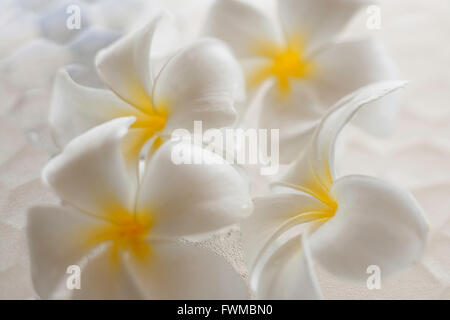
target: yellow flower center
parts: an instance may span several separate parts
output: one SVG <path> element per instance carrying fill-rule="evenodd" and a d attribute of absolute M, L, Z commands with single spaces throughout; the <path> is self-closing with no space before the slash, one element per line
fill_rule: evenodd
<path fill-rule="evenodd" d="M 110 257 L 113 265 L 118 265 L 120 262 L 120 254 L 127 252 L 138 261 L 142 261 L 148 258 L 151 253 L 151 247 L 148 242 L 147 239 L 154 222 L 151 214 L 133 214 L 117 205 L 116 208 L 108 211 L 108 220 L 102 225 L 87 231 L 86 244 L 90 247 L 95 247 L 104 243 L 109 243 Z"/>
<path fill-rule="evenodd" d="M 297 223 L 313 222 L 316 223 L 317 227 L 322 225 L 334 216 L 337 210 L 338 206 L 337 202 L 331 195 L 328 190 L 319 193 L 313 192 L 310 189 L 298 187 L 296 189 L 301 191 L 314 197 L 321 202 L 326 205 L 326 208 L 320 209 L 313 211 L 299 214 L 294 216 L 296 216 Z"/>
<path fill-rule="evenodd" d="M 304 180 L 300 183 L 294 184 L 282 182 L 274 183 L 274 185 L 279 185 L 295 189 L 313 197 L 326 206 L 307 212 L 294 212 L 292 218 L 287 221 L 286 228 L 292 227 L 293 225 L 312 222 L 318 227 L 325 223 L 334 216 L 338 208 L 338 203 L 331 193 L 330 190 L 333 183 L 333 178 L 330 169 L 330 162 L 327 156 L 323 162 L 323 175 L 319 179 L 319 173 L 315 171 L 309 178 L 308 180 Z"/>
<path fill-rule="evenodd" d="M 253 270 L 265 265 L 260 263 L 261 260 L 266 261 L 267 256 L 266 252 L 271 252 L 271 247 L 276 240 L 280 238 L 284 234 L 297 227 L 300 225 L 310 224 L 315 229 L 320 227 L 334 216 L 338 207 L 337 203 L 328 191 L 322 191 L 317 193 L 308 188 L 300 187 L 280 182 L 279 185 L 294 188 L 314 197 L 326 205 L 319 208 L 312 208 L 308 210 L 300 212 L 296 211 L 292 212 L 290 217 L 277 226 L 275 230 L 267 240 L 257 256 L 253 265 L 251 268 L 251 276 L 250 281 L 251 285 L 254 285 L 252 275 L 258 273 Z"/>
<path fill-rule="evenodd" d="M 168 118 L 168 110 L 164 107 L 156 109 L 146 110 L 143 116 L 139 117 L 136 121 L 130 128 L 137 128 L 146 129 L 154 133 L 160 131 L 164 128 Z"/>
<path fill-rule="evenodd" d="M 276 78 L 278 87 L 281 94 L 285 95 L 290 93 L 291 89 L 291 85 L 290 81 L 293 79 L 302 79 L 310 76 L 314 70 L 314 66 L 312 62 L 308 60 L 304 57 L 304 45 L 300 37 L 293 37 L 291 41 L 288 41 L 287 47 L 281 47 L 275 44 L 270 43 L 266 43 L 257 47 L 255 51 L 257 55 L 267 58 L 269 61 L 250 75 L 249 82 L 249 86 L 256 86 L 260 84 L 264 81 L 272 77 Z"/>
<path fill-rule="evenodd" d="M 168 108 L 166 102 L 157 108 L 146 108 L 141 116 L 137 118 L 131 127 L 131 129 L 145 129 L 135 133 L 133 136 L 124 147 L 124 155 L 127 162 L 130 162 L 136 159 L 140 153 L 143 147 L 151 138 L 155 138 L 152 145 L 152 151 L 156 150 L 161 145 L 163 141 L 161 137 L 157 136 L 157 133 L 163 130 L 166 124 L 169 114 Z"/>

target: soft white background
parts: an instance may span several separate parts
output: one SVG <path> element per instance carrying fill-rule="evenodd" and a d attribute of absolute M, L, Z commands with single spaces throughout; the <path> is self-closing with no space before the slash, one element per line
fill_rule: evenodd
<path fill-rule="evenodd" d="M 320 279 L 326 298 L 337 299 L 450 299 L 450 59 L 450 0 L 391 0 L 381 2 L 382 23 L 380 30 L 367 30 L 366 25 L 367 14 L 363 12 L 352 24 L 346 36 L 365 34 L 376 36 L 383 40 L 400 68 L 401 78 L 411 82 L 403 94 L 402 108 L 397 129 L 392 137 L 384 139 L 374 138 L 354 128 L 346 129 L 340 143 L 339 161 L 342 169 L 341 173 L 363 173 L 382 177 L 409 189 L 416 197 L 427 213 L 432 227 L 428 247 L 422 260 L 410 269 L 388 279 L 383 279 L 381 290 L 368 290 L 365 284 L 350 283 L 337 279 L 318 268 Z M 30 282 L 27 250 L 24 231 L 26 208 L 33 204 L 55 202 L 54 196 L 41 186 L 39 179 L 40 170 L 48 158 L 48 141 L 36 137 L 31 131 L 26 136 L 23 132 L 25 113 L 34 113 L 41 118 L 46 106 L 38 103 L 39 99 L 45 101 L 45 97 L 32 95 L 27 98 L 37 102 L 24 110 L 0 110 L 0 298 L 33 298 L 34 294 Z M 189 34 L 193 35 L 210 0 L 171 0 L 159 2 L 161 6 L 167 6 L 181 17 L 180 24 Z M 199 245 L 208 247 L 227 258 L 245 278 L 246 274 L 239 242 L 239 232 L 235 230 L 216 235 L 213 239 Z M 258 1 L 259 6 L 271 1 Z M 46 133 L 44 126 L 37 134 Z"/>

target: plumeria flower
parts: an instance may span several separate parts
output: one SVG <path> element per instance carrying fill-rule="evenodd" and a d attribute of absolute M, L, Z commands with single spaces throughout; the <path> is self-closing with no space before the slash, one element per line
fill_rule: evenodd
<path fill-rule="evenodd" d="M 363 175 L 352 175 L 337 177 L 334 164 L 335 142 L 340 131 L 361 107 L 402 86 L 402 82 L 381 82 L 361 89 L 339 101 L 322 120 L 307 148 L 291 166 L 285 175 L 274 186 L 275 194 L 254 200 L 256 212 L 242 223 L 245 256 L 250 270 L 250 283 L 259 298 L 302 299 L 314 299 L 322 296 L 314 271 L 313 258 L 330 272 L 349 279 L 367 280 L 367 267 L 374 265 L 379 267 L 383 277 L 409 265 L 423 253 L 428 231 L 428 227 L 423 211 L 409 193 L 383 180 Z"/>
<path fill-rule="evenodd" d="M 123 151 L 127 146 L 126 139 L 136 119 L 132 117 L 116 119 L 94 128 L 70 142 L 62 153 L 49 162 L 43 172 L 43 179 L 63 202 L 58 206 L 41 206 L 32 208 L 29 213 L 28 226 L 29 245 L 34 288 L 41 298 L 59 297 L 67 280 L 66 269 L 73 265 L 81 267 L 81 289 L 71 291 L 72 298 L 115 298 L 188 299 L 245 298 L 247 294 L 246 284 L 225 260 L 200 248 L 189 246 L 176 241 L 182 237 L 212 232 L 235 223 L 252 211 L 252 204 L 246 183 L 236 169 L 218 156 L 198 146 L 184 142 L 168 142 L 158 149 L 146 164 L 142 180 L 138 181 L 137 171 L 128 166 Z M 181 152 L 212 159 L 210 165 L 177 165 L 171 161 L 172 149 L 176 146 Z"/>
<path fill-rule="evenodd" d="M 377 81 L 395 79 L 397 74 L 395 66 L 380 43 L 370 38 L 350 41 L 336 42 L 337 37 L 357 11 L 371 3 L 365 0 L 277 0 L 279 17 L 272 17 L 265 12 L 239 0 L 216 0 L 212 6 L 204 28 L 206 35 L 213 36 L 223 40 L 229 44 L 245 70 L 248 93 L 254 92 L 264 83 L 268 84 L 262 98 L 258 119 L 258 127 L 270 129 L 280 129 L 280 162 L 290 163 L 309 139 L 315 127 L 326 112 L 326 108 L 342 97 L 360 87 Z M 396 112 L 396 97 L 390 97 L 388 101 L 363 111 L 358 116 L 358 121 L 362 127 L 374 133 L 388 133 L 393 125 Z"/>
<path fill-rule="evenodd" d="M 82 86 L 74 82 L 66 72 L 62 70 L 56 80 L 50 111 L 50 120 L 57 143 L 62 146 L 76 136 L 95 126 L 117 117 L 134 116 L 137 120 L 132 126 L 128 158 L 132 159 L 138 155 L 142 147 L 150 140 L 156 148 L 177 128 L 192 130 L 194 120 L 202 121 L 203 128 L 219 128 L 232 125 L 236 117 L 235 102 L 244 99 L 245 95 L 243 74 L 238 63 L 224 44 L 215 39 L 205 39 L 199 40 L 172 56 L 157 75 L 153 76 L 154 70 L 151 61 L 152 39 L 161 18 L 156 18 L 145 27 L 121 39 L 98 54 L 96 63 L 99 75 L 111 90 L 95 89 Z"/>

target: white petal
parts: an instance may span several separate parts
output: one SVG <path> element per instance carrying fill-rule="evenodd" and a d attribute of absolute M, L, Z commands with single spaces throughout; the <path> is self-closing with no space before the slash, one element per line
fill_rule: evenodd
<path fill-rule="evenodd" d="M 259 117 L 258 128 L 270 129 L 279 129 L 279 139 L 280 163 L 286 164 L 292 162 L 298 155 L 299 151 L 305 148 L 308 144 L 321 117 L 323 112 L 318 104 L 318 100 L 314 93 L 306 83 L 297 81 L 292 81 L 290 94 L 282 97 L 275 82 L 268 90 L 263 97 L 261 111 Z"/>
<path fill-rule="evenodd" d="M 164 131 L 170 134 L 172 130 L 180 128 L 192 130 L 194 120 L 201 120 L 205 130 L 209 128 L 218 128 L 232 125 L 236 118 L 235 103 L 244 99 L 245 95 L 244 77 L 238 63 L 223 43 L 212 39 L 204 39 L 196 42 L 169 60 L 155 81 L 154 96 L 155 107 L 162 105 L 168 107 L 169 118 Z"/>
<path fill-rule="evenodd" d="M 155 224 L 151 235 L 160 236 L 182 236 L 213 231 L 234 224 L 252 211 L 252 205 L 246 181 L 232 165 L 228 164 L 219 156 L 198 146 L 192 145 L 186 142 L 167 142 L 156 153 L 148 164 L 141 186 L 137 206 L 137 212 L 149 212 L 155 216 Z M 212 164 L 176 164 L 172 159 L 181 153 L 190 158 L 202 158 Z"/>
<path fill-rule="evenodd" d="M 293 164 L 281 179 L 282 182 L 295 185 L 311 191 L 315 194 L 327 193 L 332 183 L 336 176 L 334 161 L 335 143 L 338 136 L 342 129 L 360 108 L 384 96 L 393 91 L 402 87 L 406 84 L 401 81 L 386 81 L 364 87 L 345 97 L 338 101 L 322 119 L 311 141 L 311 145 L 302 151 L 298 159 Z"/>
<path fill-rule="evenodd" d="M 362 0 L 278 0 L 280 17 L 288 39 L 299 36 L 305 38 L 308 54 L 336 38 L 345 27 L 357 11 L 371 3 L 370 1 Z"/>
<path fill-rule="evenodd" d="M 328 106 L 354 90 L 363 86 L 380 81 L 398 79 L 398 73 L 394 62 L 391 58 L 382 44 L 374 39 L 368 37 L 367 39 L 351 41 L 341 42 L 328 47 L 316 55 L 313 59 L 318 67 L 313 82 L 315 85 L 319 96 L 323 105 Z M 364 129 L 372 133 L 385 134 L 389 133 L 393 129 L 398 111 L 398 107 L 397 102 L 398 98 L 396 94 L 392 94 L 385 98 L 373 103 L 374 105 L 369 108 L 365 108 L 359 112 L 355 120 Z"/>
<path fill-rule="evenodd" d="M 153 82 L 150 61 L 150 54 L 153 36 L 161 17 L 158 16 L 143 28 L 124 37 L 107 48 L 98 53 L 96 59 L 96 63 L 100 76 L 103 80 L 116 94 L 129 103 L 139 109 L 144 110 L 152 107 L 151 95 Z"/>
<path fill-rule="evenodd" d="M 254 289 L 256 289 L 256 295 L 258 299 L 296 299 L 303 300 L 322 299 L 322 294 L 313 268 L 313 264 L 309 247 L 306 236 L 304 235 L 287 236 L 286 239 L 277 239 L 277 247 L 262 268 L 253 277 L 257 276 L 258 278 L 254 278 Z"/>
<path fill-rule="evenodd" d="M 109 209 L 119 206 L 131 212 L 134 207 L 137 181 L 136 164 L 128 167 L 122 152 L 122 141 L 128 131 L 128 127 L 136 120 L 131 118 L 119 118 L 96 127 L 71 141 L 60 155 L 51 160 L 44 169 L 43 178 L 54 190 L 61 199 L 84 212 L 101 217 L 107 218 Z"/>
<path fill-rule="evenodd" d="M 311 213 L 327 209 L 326 206 L 314 198 L 301 193 L 293 191 L 295 193 L 290 193 L 276 194 L 264 197 L 254 199 L 254 213 L 241 222 L 242 239 L 245 254 L 244 257 L 250 272 L 254 268 L 271 244 L 277 237 L 301 223 L 310 221 L 307 216 Z"/>
<path fill-rule="evenodd" d="M 97 89 L 82 86 L 74 82 L 66 70 L 59 72 L 56 78 L 51 100 L 49 120 L 51 125 L 56 142 L 62 147 L 75 137 L 100 124 L 118 117 L 129 116 L 142 117 L 142 112 L 121 100 L 109 90 Z"/>
<path fill-rule="evenodd" d="M 228 44 L 239 59 L 252 58 L 258 55 L 258 49 L 260 45 L 268 43 L 276 44 L 280 42 L 280 30 L 277 30 L 276 24 L 263 12 L 257 8 L 238 0 L 216 0 L 211 7 L 203 31 L 205 35 L 220 39 L 224 41 Z"/>
<path fill-rule="evenodd" d="M 83 243 L 83 239 L 80 235 L 90 228 L 95 228 L 101 221 L 67 208 L 54 206 L 33 207 L 29 212 L 27 229 L 29 250 L 31 257 L 31 266 L 33 283 L 35 290 L 40 297 L 44 299 L 50 298 L 61 282 L 66 274 L 67 268 L 71 265 L 78 265 L 81 258 L 89 252 L 90 248 Z"/>
<path fill-rule="evenodd" d="M 367 279 L 366 269 L 371 265 L 375 265 L 380 268 L 382 278 L 392 273 L 408 266 L 419 258 L 424 249 L 428 232 L 428 227 L 423 211 L 413 197 L 407 192 L 382 180 L 365 176 L 346 176 L 336 181 L 331 190 L 338 203 L 338 209 L 333 217 L 311 235 L 310 242 L 313 255 L 329 271 L 341 276 L 362 280 Z"/>
<path fill-rule="evenodd" d="M 144 263 L 129 259 L 129 266 L 135 277 L 135 281 L 140 284 L 148 299 L 246 299 L 248 294 L 247 288 L 243 280 L 231 266 L 221 257 L 205 249 L 174 242 L 151 242 L 152 256 Z"/>
<path fill-rule="evenodd" d="M 78 299 L 88 300 L 97 299 L 131 299 L 135 300 L 144 298 L 128 268 L 124 265 L 112 266 L 110 259 L 110 252 L 105 248 L 95 256 L 87 259 L 86 265 L 81 272 L 81 288 L 76 290 L 72 290 L 72 299 Z"/>

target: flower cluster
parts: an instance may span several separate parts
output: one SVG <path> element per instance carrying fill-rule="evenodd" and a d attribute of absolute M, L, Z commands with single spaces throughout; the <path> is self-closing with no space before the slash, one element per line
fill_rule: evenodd
<path fill-rule="evenodd" d="M 214 232 L 236 224 L 240 225 L 251 290 L 259 298 L 314 299 L 323 297 L 314 270 L 314 260 L 336 275 L 360 280 L 365 278 L 367 266 L 377 265 L 388 275 L 411 264 L 420 257 L 425 245 L 428 229 L 424 213 L 408 192 L 379 179 L 360 175 L 338 176 L 334 159 L 336 139 L 346 124 L 358 113 L 358 125 L 372 132 L 380 133 L 392 126 L 396 108 L 395 92 L 406 84 L 396 79 L 395 67 L 381 45 L 374 39 L 336 42 L 336 37 L 355 13 L 367 4 L 362 0 L 277 0 L 279 18 L 274 23 L 269 14 L 239 0 L 216 0 L 210 9 L 201 36 L 164 59 L 163 67 L 154 57 L 154 35 L 165 16 L 159 15 L 142 28 L 123 37 L 96 55 L 96 70 L 107 89 L 88 87 L 77 83 L 65 69 L 60 70 L 54 83 L 49 120 L 56 143 L 62 150 L 43 170 L 43 180 L 62 201 L 58 206 L 36 206 L 29 211 L 28 232 L 34 289 L 41 298 L 67 297 L 89 299 L 246 299 L 249 291 L 244 281 L 224 259 L 204 249 L 187 244 L 183 239 L 192 236 L 208 237 Z M 192 130 L 194 121 L 201 121 L 204 129 L 238 127 L 254 100 L 259 102 L 258 128 L 280 129 L 280 160 L 288 166 L 286 172 L 271 184 L 271 195 L 251 199 L 252 183 L 244 168 L 235 166 L 203 144 L 181 139 L 176 141 L 170 137 L 176 129 Z M 81 287 L 70 291 L 65 285 L 66 269 L 74 264 L 81 268 Z M 210 160 L 196 164 L 176 164 L 172 157 L 175 149 L 188 157 Z"/>

